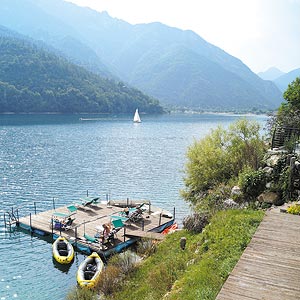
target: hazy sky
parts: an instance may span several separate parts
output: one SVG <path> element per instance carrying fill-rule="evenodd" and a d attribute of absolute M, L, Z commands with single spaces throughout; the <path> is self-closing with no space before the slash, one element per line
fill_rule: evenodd
<path fill-rule="evenodd" d="M 87 6 L 99 11 L 106 11 L 113 17 L 121 19 L 132 24 L 153 22 L 158 21 L 167 25 L 179 28 L 192 30 L 209 42 L 221 48 L 230 54 L 239 58 L 255 72 L 263 71 L 274 66 L 286 72 L 300 67 L 300 0 L 173 0 L 67 0 L 82 6 Z"/>

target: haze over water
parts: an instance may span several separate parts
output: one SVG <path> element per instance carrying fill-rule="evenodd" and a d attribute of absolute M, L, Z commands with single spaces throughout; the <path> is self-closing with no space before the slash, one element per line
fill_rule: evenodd
<path fill-rule="evenodd" d="M 55 291 L 55 299 L 64 299 L 69 288 L 76 285 L 75 272 L 84 255 L 78 254 L 69 269 L 62 270 L 57 267 L 52 260 L 51 244 L 41 239 L 19 231 L 10 233 L 5 230 L 3 216 L 5 211 L 21 206 L 20 215 L 23 216 L 33 212 L 33 202 L 36 202 L 38 211 L 52 209 L 53 196 L 57 207 L 72 203 L 85 195 L 87 190 L 93 195 L 99 195 L 103 200 L 108 193 L 111 199 L 150 199 L 154 205 L 171 210 L 176 206 L 176 218 L 179 224 L 189 211 L 188 205 L 179 197 L 179 190 L 183 188 L 183 171 L 187 147 L 192 144 L 193 140 L 201 138 L 219 125 L 226 127 L 241 116 L 229 115 L 172 114 L 159 116 L 141 116 L 142 124 L 134 124 L 131 116 L 84 116 L 98 119 L 93 121 L 79 121 L 80 115 L 0 115 L 0 173 L 0 299 L 46 299 L 53 299 Z M 267 120 L 267 116 L 249 116 L 264 125 Z"/>

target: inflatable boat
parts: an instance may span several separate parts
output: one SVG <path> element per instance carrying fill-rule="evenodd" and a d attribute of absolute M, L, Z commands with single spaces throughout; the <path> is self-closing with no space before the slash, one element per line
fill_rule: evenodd
<path fill-rule="evenodd" d="M 60 236 L 54 241 L 52 249 L 53 249 L 53 256 L 56 261 L 61 264 L 70 264 L 74 257 L 74 249 L 70 242 L 65 238 Z"/>
<path fill-rule="evenodd" d="M 99 280 L 100 276 L 101 273 L 104 267 L 104 263 L 96 252 L 93 252 L 90 256 L 86 257 L 86 258 L 79 266 L 77 273 L 77 281 L 80 287 L 83 287 L 93 289 L 96 285 Z"/>

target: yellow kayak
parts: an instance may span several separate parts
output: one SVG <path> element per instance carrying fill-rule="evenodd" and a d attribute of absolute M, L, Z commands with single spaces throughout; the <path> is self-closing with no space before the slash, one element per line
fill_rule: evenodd
<path fill-rule="evenodd" d="M 58 263 L 65 264 L 70 264 L 74 257 L 74 249 L 70 242 L 65 238 L 60 236 L 60 237 L 57 238 L 53 244 L 52 251 L 53 249 L 53 256 Z"/>
<path fill-rule="evenodd" d="M 90 288 L 90 289 L 94 288 L 99 280 L 100 276 L 101 273 L 104 267 L 104 263 L 96 252 L 94 252 L 84 260 L 79 266 L 77 273 L 77 281 L 80 287 Z"/>

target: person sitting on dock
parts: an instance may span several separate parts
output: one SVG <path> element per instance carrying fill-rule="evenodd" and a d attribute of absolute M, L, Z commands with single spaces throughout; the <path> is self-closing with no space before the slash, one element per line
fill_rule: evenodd
<path fill-rule="evenodd" d="M 71 229 L 71 225 L 72 225 L 74 220 L 76 219 L 74 217 L 73 219 L 69 216 L 67 220 L 68 221 L 63 221 L 61 226 L 63 230 L 67 230 Z"/>
<path fill-rule="evenodd" d="M 103 244 L 105 244 L 112 241 L 114 234 L 114 232 L 113 231 L 110 223 L 105 223 L 103 225 L 102 224 L 103 230 L 100 242 Z"/>
<path fill-rule="evenodd" d="M 128 207 L 126 207 L 123 212 L 125 212 L 123 213 L 127 216 L 125 217 L 129 217 L 129 212 L 130 212 Z"/>
<path fill-rule="evenodd" d="M 104 240 L 108 239 L 109 235 L 110 235 L 111 229 L 110 224 L 106 223 L 104 224 L 103 225 L 103 230 L 104 228 L 103 232 L 103 236 Z"/>

